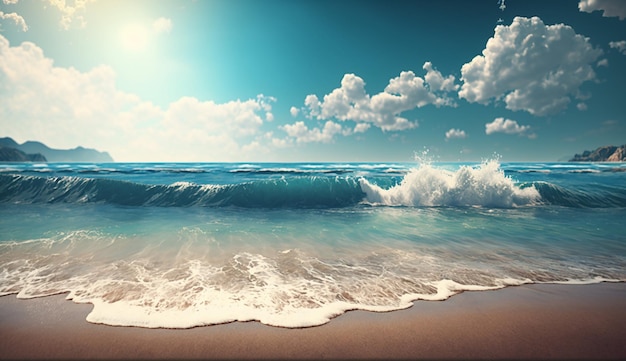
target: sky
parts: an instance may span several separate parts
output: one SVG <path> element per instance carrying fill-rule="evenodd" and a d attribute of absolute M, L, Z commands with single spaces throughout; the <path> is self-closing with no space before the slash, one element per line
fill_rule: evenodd
<path fill-rule="evenodd" d="M 626 144 L 626 0 L 451 0 L 447 1 L 395 0 L 240 0 L 174 1 L 152 0 L 0 0 L 0 137 L 8 136 L 20 143 L 33 139 L 62 150 L 82 146 L 109 152 L 116 161 L 229 162 L 291 162 L 314 161 L 347 162 L 409 162 L 425 154 L 433 161 L 479 161 L 497 157 L 504 161 L 561 161 L 590 148 Z"/>

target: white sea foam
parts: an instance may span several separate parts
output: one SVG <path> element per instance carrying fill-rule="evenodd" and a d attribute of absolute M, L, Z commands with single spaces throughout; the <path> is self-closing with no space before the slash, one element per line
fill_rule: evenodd
<path fill-rule="evenodd" d="M 601 173 L 601 171 L 597 169 L 593 169 L 585 168 L 583 169 L 576 169 L 568 171 L 571 173 Z"/>
<path fill-rule="evenodd" d="M 194 302 L 176 305 L 175 301 L 170 302 L 161 295 L 160 303 L 154 307 L 154 300 L 150 295 L 133 300 L 124 300 L 109 302 L 98 299 L 85 300 L 70 293 L 67 298 L 79 303 L 88 302 L 93 304 L 94 308 L 87 318 L 88 322 L 120 326 L 136 326 L 150 328 L 185 328 L 234 322 L 258 321 L 267 325 L 291 328 L 311 327 L 325 324 L 333 318 L 350 310 L 361 310 L 375 312 L 387 312 L 409 308 L 417 301 L 443 301 L 463 291 L 481 291 L 499 289 L 508 286 L 526 284 L 531 280 L 497 279 L 494 286 L 466 285 L 447 279 L 429 283 L 435 289 L 435 293 L 416 293 L 402 294 L 396 299 L 390 298 L 386 304 L 369 303 L 365 300 L 334 300 L 328 301 L 316 295 L 317 290 L 308 291 L 304 289 L 299 290 L 303 300 L 307 298 L 307 305 L 281 298 L 291 290 L 282 282 L 265 284 L 267 287 L 274 288 L 276 292 L 266 292 L 252 296 L 240 290 L 236 295 L 223 290 L 200 290 L 202 295 Z M 180 297 L 181 295 L 170 294 L 171 297 Z"/>
<path fill-rule="evenodd" d="M 212 255 L 213 243 L 207 241 L 208 234 L 192 229 L 182 229 L 180 235 L 186 243 L 182 247 L 133 237 L 111 238 L 98 232 L 76 231 L 50 239 L 5 243 L 0 250 L 2 265 L 0 294 L 18 293 L 20 299 L 69 292 L 67 298 L 79 303 L 90 303 L 95 306 L 86 319 L 90 322 L 121 326 L 135 326 L 151 328 L 185 328 L 238 321 L 256 320 L 268 325 L 284 327 L 307 327 L 320 325 L 349 310 L 357 309 L 378 312 L 384 312 L 408 308 L 417 300 L 444 300 L 460 292 L 489 290 L 533 282 L 528 277 L 505 277 L 501 270 L 492 272 L 471 268 L 471 262 L 467 264 L 444 261 L 455 254 L 419 247 L 403 249 L 381 245 L 370 245 L 355 251 L 332 253 L 332 248 L 316 245 L 314 249 L 271 247 L 265 254 L 240 251 L 224 258 L 224 252 Z M 129 254 L 111 262 L 109 257 L 121 251 Z M 606 279 L 596 277 L 582 282 L 600 282 Z M 472 258 L 471 254 L 460 256 L 459 260 Z M 37 257 L 32 257 L 33 250 L 37 250 Z M 511 264 L 504 258 L 501 264 Z"/>
<path fill-rule="evenodd" d="M 86 319 L 90 322 L 112 325 L 154 328 L 184 328 L 238 321 L 259 321 L 265 324 L 283 327 L 306 327 L 320 325 L 347 311 L 356 309 L 379 312 L 384 312 L 408 308 L 417 300 L 444 300 L 460 292 L 489 290 L 539 281 L 527 270 L 538 258 L 539 254 L 530 254 L 527 261 L 521 262 L 517 258 L 524 254 L 516 250 L 507 252 L 480 247 L 474 252 L 464 247 L 458 249 L 406 243 L 362 243 L 356 248 L 352 245 L 345 248 L 313 242 L 310 237 L 296 243 L 275 244 L 253 238 L 256 251 L 246 251 L 229 242 L 228 236 L 213 240 L 213 233 L 194 228 L 183 228 L 177 232 L 178 242 L 165 241 L 173 236 L 113 236 L 94 231 L 75 231 L 37 240 L 0 243 L 0 295 L 17 293 L 18 298 L 29 298 L 69 292 L 67 298 L 79 303 L 90 303 L 95 306 Z M 590 274 L 588 269 L 575 270 L 570 263 L 552 265 L 553 283 L 593 283 L 614 280 L 603 276 L 584 277 Z M 477 264 L 472 261 L 478 258 L 482 261 Z"/>
<path fill-rule="evenodd" d="M 623 280 L 612 278 L 608 278 L 597 276 L 594 277 L 579 279 L 568 278 L 567 280 L 563 281 L 537 282 L 538 283 L 560 284 L 579 285 L 585 285 L 606 282 L 616 283 L 617 282 L 624 282 Z"/>
<path fill-rule="evenodd" d="M 173 183 L 169 186 L 173 187 L 177 187 L 181 189 L 185 189 L 191 187 L 198 186 L 198 185 L 192 182 L 184 181 L 178 181 Z"/>
<path fill-rule="evenodd" d="M 456 171 L 435 168 L 429 164 L 422 164 L 419 168 L 413 169 L 406 174 L 400 183 L 388 189 L 383 188 L 370 182 L 364 178 L 359 179 L 361 188 L 366 195 L 366 201 L 372 204 L 395 206 L 483 206 L 507 208 L 532 204 L 540 200 L 540 193 L 533 187 L 521 188 L 501 170 L 497 161 L 493 160 L 483 163 L 479 167 L 462 166 Z"/>
<path fill-rule="evenodd" d="M 317 326 L 327 323 L 333 318 L 350 310 L 362 310 L 376 312 L 387 312 L 411 307 L 417 300 L 440 301 L 464 291 L 480 291 L 498 289 L 511 285 L 530 284 L 529 280 L 506 279 L 496 280 L 496 286 L 465 285 L 448 279 L 429 283 L 436 292 L 401 294 L 397 297 L 390 297 L 384 303 L 380 303 L 380 297 L 366 298 L 346 300 L 327 300 L 329 289 L 322 290 L 314 284 L 294 290 L 294 285 L 286 284 L 284 279 L 275 275 L 263 278 L 264 290 L 242 289 L 211 289 L 200 287 L 191 288 L 195 295 L 191 299 L 186 292 L 176 293 L 176 289 L 160 290 L 158 296 L 148 292 L 136 298 L 117 300 L 112 302 L 98 298 L 83 298 L 70 293 L 67 298 L 79 303 L 88 302 L 93 304 L 94 308 L 87 318 L 88 322 L 120 326 L 136 326 L 150 328 L 184 328 L 233 322 L 259 321 L 264 324 L 275 326 L 293 328 Z M 268 276 L 266 267 L 258 265 L 259 269 L 249 273 Z M 381 284 L 368 287 L 369 291 L 385 287 Z M 386 292 L 393 294 L 394 290 L 390 288 Z"/>
<path fill-rule="evenodd" d="M 67 298 L 79 303 L 92 303 L 94 308 L 87 318 L 89 322 L 123 326 L 136 326 L 152 328 L 183 328 L 237 321 L 257 320 L 265 324 L 284 327 L 306 327 L 320 325 L 349 310 L 357 309 L 384 312 L 410 307 L 417 300 L 443 300 L 460 291 L 498 288 L 515 282 L 502 282 L 496 278 L 484 285 L 463 284 L 457 281 L 428 276 L 445 274 L 446 265 L 437 257 L 417 250 L 410 251 L 380 246 L 363 247 L 360 251 L 333 255 L 332 248 L 317 246 L 313 249 L 273 247 L 265 254 L 240 251 L 225 258 L 223 252 L 213 255 L 203 236 L 191 230 L 183 230 L 181 235 L 186 241 L 184 246 L 169 245 L 134 237 L 117 237 L 112 239 L 98 232 L 76 231 L 50 239 L 5 243 L 0 248 L 0 294 L 17 293 L 18 298 L 29 298 L 69 292 Z M 194 246 L 196 239 L 203 244 Z"/>

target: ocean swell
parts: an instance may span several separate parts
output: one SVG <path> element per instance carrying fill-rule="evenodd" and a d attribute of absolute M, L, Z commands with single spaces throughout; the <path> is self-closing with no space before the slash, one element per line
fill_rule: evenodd
<path fill-rule="evenodd" d="M 201 184 L 185 181 L 179 181 L 172 184 L 153 184 L 110 178 L 94 178 L 79 176 L 44 176 L 6 173 L 0 175 L 0 203 L 30 204 L 35 203 L 103 203 L 126 206 L 183 207 L 197 206 L 204 207 L 216 207 L 231 206 L 247 208 L 335 208 L 356 206 L 362 204 L 373 206 L 436 207 L 473 207 L 510 208 L 530 206 L 560 206 L 578 208 L 605 208 L 626 207 L 626 188 L 619 184 L 582 183 L 570 182 L 566 185 L 558 183 L 558 174 L 553 179 L 518 182 L 505 173 L 497 161 L 492 160 L 476 166 L 463 165 L 453 170 L 439 168 L 427 163 L 400 173 L 362 176 L 347 176 L 331 171 L 314 175 L 294 174 L 288 176 L 272 173 L 271 177 L 263 179 L 228 179 L 236 183 L 224 184 Z M 586 173 L 579 177 L 590 177 Z"/>
<path fill-rule="evenodd" d="M 622 187 L 595 184 L 584 189 L 568 189 L 558 185 L 546 182 L 537 182 L 533 185 L 539 192 L 544 203 L 554 205 L 578 208 L 605 208 L 626 207 L 626 189 Z"/>
<path fill-rule="evenodd" d="M 200 206 L 233 206 L 254 208 L 261 207 L 301 207 L 305 208 L 324 207 L 341 207 L 356 204 L 362 200 L 363 195 L 356 181 L 352 178 L 330 177 L 298 177 L 256 181 L 227 185 L 202 185 L 186 182 L 179 182 L 169 185 L 149 185 L 125 181 L 95 178 L 67 177 L 43 177 L 19 175 L 0 175 L 0 202 L 25 203 L 107 203 L 128 206 L 172 206 L 177 207 Z"/>

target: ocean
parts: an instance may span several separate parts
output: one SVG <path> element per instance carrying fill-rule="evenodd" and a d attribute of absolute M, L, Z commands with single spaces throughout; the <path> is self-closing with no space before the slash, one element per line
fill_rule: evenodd
<path fill-rule="evenodd" d="M 626 163 L 503 163 L 493 159 L 480 163 L 135 163 L 0 163 L 0 296 L 13 295 L 25 299 L 65 293 L 71 301 L 95 305 L 86 321 L 110 325 L 158 328 L 182 328 L 250 320 L 283 327 L 309 327 L 323 324 L 349 310 L 390 311 L 408 308 L 416 302 L 444 300 L 463 291 L 482 291 L 532 283 L 585 283 L 626 282 Z"/>

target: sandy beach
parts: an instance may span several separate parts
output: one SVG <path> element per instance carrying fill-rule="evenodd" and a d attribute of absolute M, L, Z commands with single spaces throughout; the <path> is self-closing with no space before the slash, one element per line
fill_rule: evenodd
<path fill-rule="evenodd" d="M 418 302 L 410 309 L 387 313 L 377 313 L 358 311 L 349 312 L 322 326 L 302 329 L 290 329 L 267 326 L 257 322 L 235 323 L 187 329 L 149 329 L 91 324 L 84 320 L 92 306 L 87 304 L 75 304 L 60 295 L 29 300 L 19 300 L 13 295 L 0 298 L 0 358 L 7 359 L 236 359 L 541 359 L 626 359 L 626 283 L 604 283 L 591 285 L 530 285 L 483 292 L 466 292 L 443 302 Z"/>

